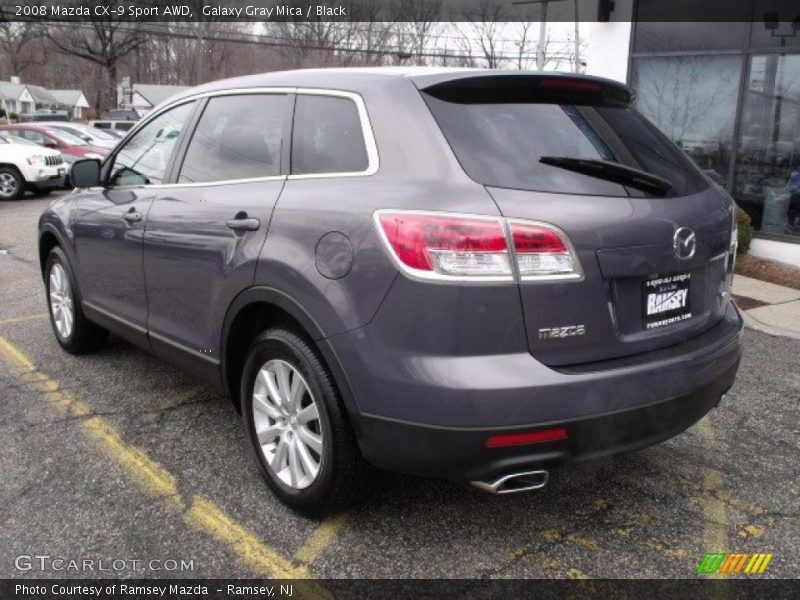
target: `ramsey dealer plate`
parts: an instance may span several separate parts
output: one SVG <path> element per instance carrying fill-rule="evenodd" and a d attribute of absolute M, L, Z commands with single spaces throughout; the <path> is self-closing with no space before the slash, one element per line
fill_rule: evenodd
<path fill-rule="evenodd" d="M 691 274 L 686 273 L 660 277 L 647 280 L 642 283 L 643 317 L 643 325 L 645 329 L 651 329 L 669 325 L 691 318 L 690 293 Z"/>

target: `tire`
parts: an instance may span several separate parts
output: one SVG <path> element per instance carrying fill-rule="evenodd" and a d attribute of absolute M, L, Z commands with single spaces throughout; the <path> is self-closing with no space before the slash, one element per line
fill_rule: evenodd
<path fill-rule="evenodd" d="M 255 455 L 262 474 L 273 493 L 284 503 L 305 516 L 320 517 L 338 510 L 352 503 L 364 489 L 368 466 L 361 455 L 334 382 L 319 356 L 306 340 L 291 331 L 278 328 L 265 331 L 252 344 L 247 355 L 241 381 L 241 408 L 247 439 Z M 289 402 L 275 402 L 272 394 L 267 389 L 264 370 L 269 374 L 278 391 L 301 384 L 306 386 L 293 413 Z M 321 452 L 317 454 L 308 439 L 308 431 L 321 437 Z M 283 431 L 264 438 L 265 446 L 259 442 L 257 430 L 263 434 L 267 429 Z M 281 386 L 281 371 L 290 371 L 285 382 L 291 382 L 291 386 Z M 315 412 L 308 409 L 314 403 L 318 419 L 303 421 Z M 282 415 L 292 415 L 279 420 L 272 417 L 279 406 Z M 315 475 L 306 461 L 310 459 L 319 465 Z M 298 469 L 296 478 L 290 465 L 292 453 Z M 281 443 L 285 445 L 284 456 L 278 461 Z M 305 447 L 305 457 L 300 445 Z"/>
<path fill-rule="evenodd" d="M 2 166 L 0 169 L 0 200 L 14 200 L 20 197 L 24 194 L 26 187 L 26 182 L 20 173 L 16 168 L 8 166 Z"/>
<path fill-rule="evenodd" d="M 46 295 L 51 324 L 55 337 L 63 349 L 72 354 L 82 354 L 100 349 L 108 340 L 108 331 L 88 320 L 82 311 L 79 294 L 75 283 L 76 279 L 61 248 L 57 246 L 50 251 L 45 266 L 45 279 Z M 71 324 L 66 328 L 63 315 L 71 312 Z"/>

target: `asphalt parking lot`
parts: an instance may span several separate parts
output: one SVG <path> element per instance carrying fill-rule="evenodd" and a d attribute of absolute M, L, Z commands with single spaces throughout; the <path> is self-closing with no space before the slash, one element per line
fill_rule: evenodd
<path fill-rule="evenodd" d="M 496 497 L 449 483 L 380 473 L 368 498 L 355 508 L 320 523 L 297 516 L 273 499 L 250 458 L 237 414 L 226 397 L 115 337 L 99 354 L 75 358 L 61 351 L 50 331 L 36 251 L 36 222 L 51 197 L 29 197 L 0 206 L 0 577 L 82 576 L 199 577 L 509 577 L 542 578 L 692 577 L 706 552 L 766 552 L 775 554 L 762 577 L 798 577 L 800 569 L 800 342 L 747 330 L 744 359 L 736 384 L 720 407 L 684 434 L 658 447 L 553 473 L 547 488 L 532 494 Z M 14 557 L 43 554 L 55 558 L 127 561 L 121 570 L 75 573 L 51 568 L 18 570 Z M 170 560 L 192 564 L 174 572 Z"/>

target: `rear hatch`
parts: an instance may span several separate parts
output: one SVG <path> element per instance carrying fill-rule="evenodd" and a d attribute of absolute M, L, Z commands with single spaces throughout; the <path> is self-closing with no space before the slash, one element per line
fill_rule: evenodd
<path fill-rule="evenodd" d="M 467 174 L 487 188 L 504 217 L 542 222 L 557 226 L 567 236 L 580 262 L 581 277 L 520 281 L 520 293 L 531 354 L 552 367 L 598 361 L 658 349 L 696 336 L 721 321 L 727 305 L 732 264 L 732 204 L 728 196 L 705 178 L 683 152 L 628 106 L 630 95 L 625 87 L 598 79 L 539 75 L 472 75 L 421 86 L 422 95 Z"/>

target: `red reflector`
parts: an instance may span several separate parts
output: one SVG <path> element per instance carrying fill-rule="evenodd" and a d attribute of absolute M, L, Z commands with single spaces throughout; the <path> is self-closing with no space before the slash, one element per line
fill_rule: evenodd
<path fill-rule="evenodd" d="M 602 85 L 596 82 L 577 79 L 563 78 L 548 78 L 542 80 L 539 84 L 541 88 L 564 90 L 585 91 L 598 92 L 602 90 Z"/>
<path fill-rule="evenodd" d="M 501 221 L 495 218 L 482 219 L 471 217 L 445 216 L 399 212 L 386 212 L 378 215 L 381 227 L 389 243 L 401 262 L 411 268 L 426 271 L 433 271 L 433 266 L 429 251 L 434 250 L 477 252 L 503 252 L 508 249 Z"/>
<path fill-rule="evenodd" d="M 489 437 L 484 444 L 488 448 L 522 445 L 566 439 L 568 435 L 567 429 L 563 428 L 556 428 L 530 432 L 509 434 L 505 434 Z"/>
<path fill-rule="evenodd" d="M 560 236 L 553 230 L 535 225 L 523 224 L 516 222 L 511 224 L 511 229 L 516 253 L 568 253 L 568 250 Z"/>

